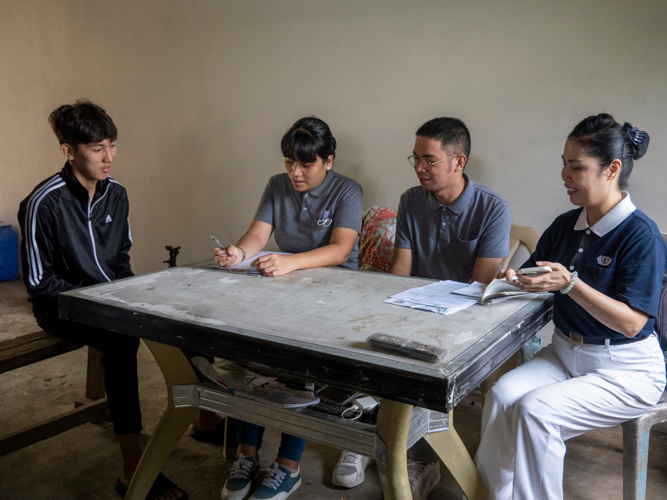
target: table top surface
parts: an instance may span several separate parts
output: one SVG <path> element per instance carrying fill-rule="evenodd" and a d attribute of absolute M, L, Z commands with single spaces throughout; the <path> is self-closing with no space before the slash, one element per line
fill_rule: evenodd
<path fill-rule="evenodd" d="M 142 333 L 131 327 L 118 327 L 120 331 L 188 348 L 187 339 L 195 337 L 208 346 L 210 353 L 225 357 L 227 346 L 242 348 L 245 341 L 254 348 L 259 342 L 271 357 L 271 348 L 288 355 L 316 360 L 323 356 L 340 363 L 376 369 L 446 382 L 453 374 L 493 350 L 493 345 L 524 323 L 538 323 L 536 312 L 550 309 L 548 296 L 525 296 L 487 306 L 477 305 L 447 316 L 382 303 L 390 295 L 415 287 L 430 284 L 432 280 L 327 268 L 297 271 L 285 276 L 270 278 L 221 271 L 186 268 L 173 269 L 67 292 L 65 301 L 61 300 L 61 315 L 78 310 L 80 318 L 86 304 L 108 312 L 126 324 L 141 327 L 142 319 L 151 318 L 170 326 L 172 335 Z M 446 349 L 449 353 L 440 363 L 433 363 L 374 350 L 364 341 L 373 333 L 389 334 Z M 260 351 L 251 361 L 269 366 L 276 363 L 267 361 Z M 283 370 L 290 371 L 289 360 L 285 360 Z M 77 314 L 69 318 L 77 321 Z"/>

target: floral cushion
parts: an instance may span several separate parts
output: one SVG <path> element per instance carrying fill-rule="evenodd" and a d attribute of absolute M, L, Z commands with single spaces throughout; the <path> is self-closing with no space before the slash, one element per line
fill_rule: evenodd
<path fill-rule="evenodd" d="M 375 206 L 365 210 L 359 245 L 359 256 L 360 270 L 366 271 L 389 272 L 391 267 L 395 239 L 396 225 L 396 212 L 386 207 Z"/>

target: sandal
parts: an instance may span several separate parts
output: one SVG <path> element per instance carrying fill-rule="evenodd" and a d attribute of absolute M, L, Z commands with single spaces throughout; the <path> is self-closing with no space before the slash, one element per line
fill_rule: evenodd
<path fill-rule="evenodd" d="M 188 500 L 189 498 L 188 494 L 171 481 L 163 474 L 159 473 L 150 490 L 146 498 L 148 500 L 154 500 L 159 495 L 160 495 L 170 488 L 176 488 L 184 495 L 178 500 Z M 124 499 L 128 491 L 128 486 L 125 486 L 121 481 L 119 477 L 114 484 L 115 491 Z"/>

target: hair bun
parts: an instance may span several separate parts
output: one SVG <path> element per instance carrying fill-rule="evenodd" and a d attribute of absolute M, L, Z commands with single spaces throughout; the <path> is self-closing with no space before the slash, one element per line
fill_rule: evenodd
<path fill-rule="evenodd" d="M 646 132 L 640 130 L 636 127 L 632 127 L 631 123 L 625 122 L 622 127 L 623 130 L 629 138 L 632 149 L 632 156 L 633 160 L 637 160 L 644 156 L 648 148 L 650 137 Z"/>
<path fill-rule="evenodd" d="M 337 143 L 335 137 L 332 136 L 333 147 L 334 151 L 337 149 Z"/>

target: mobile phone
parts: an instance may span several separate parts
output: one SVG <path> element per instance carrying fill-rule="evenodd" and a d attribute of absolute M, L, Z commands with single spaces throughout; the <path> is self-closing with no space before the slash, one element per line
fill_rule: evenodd
<path fill-rule="evenodd" d="M 552 268 L 548 266 L 542 266 L 538 267 L 535 267 L 519 269 L 516 272 L 517 275 L 536 276 L 546 273 L 552 272 Z"/>
<path fill-rule="evenodd" d="M 354 391 L 328 385 L 324 385 L 316 391 L 316 395 L 325 403 L 344 406 L 352 402 L 357 397 L 361 396 L 361 393 Z"/>

